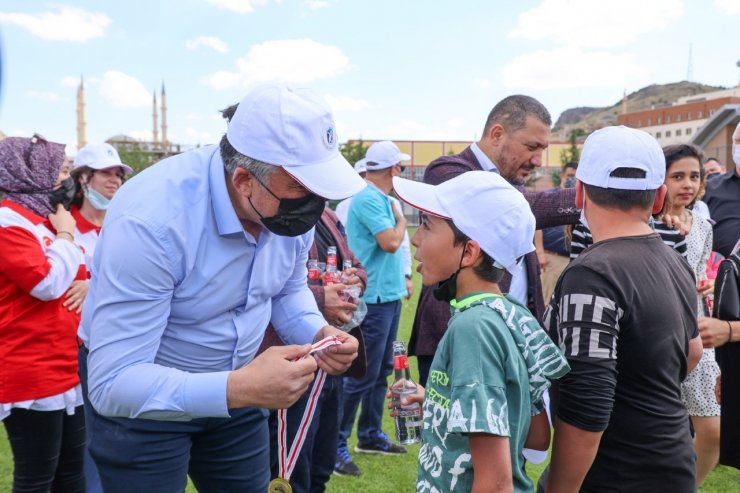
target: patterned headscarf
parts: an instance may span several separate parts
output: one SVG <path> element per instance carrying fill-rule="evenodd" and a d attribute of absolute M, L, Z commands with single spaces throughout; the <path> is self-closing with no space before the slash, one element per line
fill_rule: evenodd
<path fill-rule="evenodd" d="M 33 138 L 10 137 L 0 141 L 0 191 L 6 192 L 4 197 L 23 206 L 38 215 L 45 216 L 54 211 L 48 195 L 56 181 L 65 158 L 64 145 L 47 141 L 42 138 L 34 136 Z"/>

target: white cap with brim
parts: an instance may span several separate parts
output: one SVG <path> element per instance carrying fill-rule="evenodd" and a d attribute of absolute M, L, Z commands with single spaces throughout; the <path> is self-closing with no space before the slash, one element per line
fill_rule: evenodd
<path fill-rule="evenodd" d="M 130 174 L 134 171 L 129 165 L 122 163 L 119 154 L 113 146 L 107 143 L 101 144 L 91 144 L 80 149 L 75 157 L 73 164 L 73 168 L 88 167 L 92 169 L 99 170 L 119 166 L 123 169 L 125 176 Z"/>
<path fill-rule="evenodd" d="M 593 132 L 585 141 L 575 178 L 586 184 L 607 189 L 634 190 L 656 190 L 664 183 L 666 167 L 664 154 L 660 145 L 651 135 L 643 131 L 623 126 L 609 126 Z M 628 178 L 611 176 L 617 169 L 634 168 L 645 171 L 645 176 L 641 178 Z"/>
<path fill-rule="evenodd" d="M 401 152 L 397 145 L 391 141 L 380 141 L 371 145 L 368 149 L 365 156 L 366 168 L 371 171 L 386 169 L 395 165 L 402 161 L 407 161 L 411 159 L 410 155 Z"/>
<path fill-rule="evenodd" d="M 341 199 L 354 195 L 363 189 L 366 185 L 338 150 L 338 140 L 333 117 L 325 102 L 311 90 L 275 84 L 262 86 L 251 91 L 240 103 L 229 123 L 226 136 L 229 142 L 239 153 L 263 162 L 281 167 L 310 192 L 327 199 Z"/>
<path fill-rule="evenodd" d="M 359 173 L 358 174 L 367 172 L 367 168 L 366 159 L 364 158 L 355 163 L 354 168 L 355 172 Z"/>
<path fill-rule="evenodd" d="M 533 241 L 535 230 L 535 219 L 524 196 L 498 174 L 485 171 L 469 171 L 436 186 L 397 177 L 393 178 L 394 190 L 399 199 L 426 213 L 451 220 L 460 231 L 480 245 L 481 249 L 491 256 L 496 262 L 512 273 L 517 260 L 524 255 L 534 251 Z"/>

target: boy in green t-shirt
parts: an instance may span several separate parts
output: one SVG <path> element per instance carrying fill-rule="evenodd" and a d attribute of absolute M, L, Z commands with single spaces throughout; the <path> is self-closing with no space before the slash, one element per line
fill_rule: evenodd
<path fill-rule="evenodd" d="M 412 240 L 424 285 L 437 285 L 434 293 L 436 297 L 450 302 L 454 313 L 434 357 L 426 389 L 421 388 L 411 400 L 423 401 L 424 428 L 416 492 L 476 491 L 494 485 L 504 491 L 533 491 L 524 469 L 523 447 L 548 449 L 550 435 L 542 397 L 551 380 L 568 372 L 568 364 L 526 307 L 501 293 L 498 283 L 506 270 L 512 271 L 522 256 L 533 250 L 535 220 L 524 197 L 495 172 L 471 171 L 435 186 L 394 177 L 393 183 L 397 197 L 422 211 L 422 222 Z"/>

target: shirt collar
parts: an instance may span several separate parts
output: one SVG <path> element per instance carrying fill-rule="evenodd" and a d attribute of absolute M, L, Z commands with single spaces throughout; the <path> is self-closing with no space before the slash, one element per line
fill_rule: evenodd
<path fill-rule="evenodd" d="M 83 216 L 77 206 L 73 206 L 70 210 L 70 212 L 75 219 L 76 223 L 76 227 L 80 233 L 85 234 L 94 230 L 99 236 L 101 228 L 88 220 Z"/>
<path fill-rule="evenodd" d="M 209 179 L 209 188 L 213 209 L 218 230 L 220 235 L 226 235 L 238 233 L 243 234 L 244 230 L 237 216 L 228 194 L 226 183 L 227 176 L 224 169 L 224 165 L 219 151 L 219 147 L 215 146 L 210 162 Z"/>
<path fill-rule="evenodd" d="M 500 173 L 499 172 L 496 166 L 489 158 L 479 147 L 475 142 L 470 145 L 471 152 L 473 152 L 479 163 L 484 171 L 492 171 L 496 173 Z"/>

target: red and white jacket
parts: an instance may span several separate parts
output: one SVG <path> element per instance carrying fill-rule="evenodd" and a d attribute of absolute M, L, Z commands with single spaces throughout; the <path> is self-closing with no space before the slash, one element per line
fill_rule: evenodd
<path fill-rule="evenodd" d="M 74 234 L 75 241 L 83 251 L 88 275 L 92 272 L 92 263 L 96 244 L 98 240 L 101 228 L 87 220 L 81 213 L 79 207 L 73 206 L 70 211 L 76 222 Z"/>
<path fill-rule="evenodd" d="M 79 324 L 79 315 L 63 307 L 64 295 L 74 280 L 88 279 L 83 254 L 78 246 L 68 240 L 57 240 L 54 229 L 46 219 L 31 212 L 18 204 L 6 199 L 0 203 L 0 403 L 10 403 L 42 398 L 63 393 L 78 384 L 76 331 Z"/>

